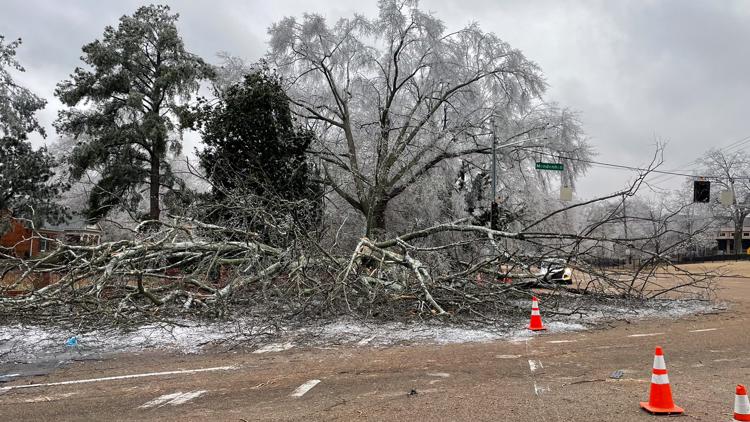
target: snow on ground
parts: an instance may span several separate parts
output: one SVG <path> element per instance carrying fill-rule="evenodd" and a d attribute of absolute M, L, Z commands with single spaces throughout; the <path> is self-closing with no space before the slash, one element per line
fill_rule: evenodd
<path fill-rule="evenodd" d="M 538 334 L 525 329 L 528 320 L 509 318 L 507 322 L 481 326 L 462 326 L 435 321 L 407 323 L 383 322 L 367 322 L 351 319 L 343 319 L 301 327 L 283 329 L 276 336 L 257 336 L 266 332 L 256 327 L 252 320 L 206 323 L 183 321 L 178 325 L 155 324 L 142 326 L 132 331 L 98 330 L 77 332 L 49 327 L 18 325 L 0 326 L 0 363 L 53 361 L 60 362 L 82 359 L 89 359 L 108 354 L 152 350 L 167 350 L 185 353 L 197 353 L 209 346 L 252 346 L 255 353 L 279 352 L 296 347 L 333 347 L 339 345 L 366 346 L 381 346 L 422 343 L 441 344 L 496 341 L 501 340 L 522 341 Z M 542 316 L 548 333 L 559 333 L 585 330 L 604 320 L 625 319 L 676 318 L 721 309 L 722 305 L 691 301 L 666 301 L 650 303 L 634 310 L 617 303 L 599 304 L 594 308 L 581 307 L 583 314 L 557 308 L 557 314 Z M 68 345 L 75 336 L 74 346 Z"/>

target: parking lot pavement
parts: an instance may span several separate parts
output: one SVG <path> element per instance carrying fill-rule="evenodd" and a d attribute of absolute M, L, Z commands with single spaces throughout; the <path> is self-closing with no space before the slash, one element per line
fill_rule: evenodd
<path fill-rule="evenodd" d="M 675 401 L 692 420 L 715 421 L 731 419 L 735 384 L 750 383 L 750 340 L 746 333 L 750 287 L 748 280 L 726 278 L 721 281 L 720 297 L 733 302 L 730 311 L 675 320 L 621 322 L 607 329 L 557 335 L 541 334 L 526 341 L 374 348 L 365 344 L 325 349 L 293 349 L 270 353 L 214 353 L 178 356 L 160 353 L 129 354 L 98 361 L 78 363 L 45 375 L 18 378 L 0 386 L 0 413 L 3 420 L 150 420 L 171 421 L 200 420 L 271 421 L 294 420 L 371 420 L 500 421 L 647 421 L 652 417 L 640 409 L 638 403 L 647 399 L 655 344 L 663 347 Z"/>

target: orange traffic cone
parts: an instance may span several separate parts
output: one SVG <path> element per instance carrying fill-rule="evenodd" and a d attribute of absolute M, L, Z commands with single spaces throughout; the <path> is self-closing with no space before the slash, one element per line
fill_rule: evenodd
<path fill-rule="evenodd" d="M 539 310 L 538 301 L 537 297 L 532 297 L 532 307 L 530 323 L 527 329 L 534 331 L 547 330 L 543 325 Z"/>
<path fill-rule="evenodd" d="M 750 421 L 750 403 L 745 386 L 740 384 L 736 388 L 736 393 L 734 407 L 734 416 L 733 421 Z"/>
<path fill-rule="evenodd" d="M 685 411 L 674 404 L 670 386 L 665 362 L 663 352 L 661 347 L 656 347 L 652 373 L 649 401 L 640 403 L 640 406 L 647 411 L 656 414 L 680 414 Z"/>

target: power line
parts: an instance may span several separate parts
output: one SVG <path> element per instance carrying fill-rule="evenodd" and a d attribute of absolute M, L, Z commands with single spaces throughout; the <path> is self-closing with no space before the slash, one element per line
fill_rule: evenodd
<path fill-rule="evenodd" d="M 717 149 L 725 153 L 731 152 L 732 149 L 736 150 L 749 143 L 750 143 L 750 135 L 738 140 L 724 147 Z M 651 183 L 664 183 L 674 178 L 674 175 L 659 175 L 648 181 Z M 702 158 L 697 158 L 679 167 L 684 167 L 691 166 L 698 163 Z M 671 170 L 676 171 L 677 169 Z"/>
<path fill-rule="evenodd" d="M 701 177 L 705 179 L 721 180 L 725 177 L 717 176 L 699 176 L 692 174 L 670 171 L 644 168 L 619 164 L 598 161 L 566 156 L 554 153 L 536 150 L 541 147 L 532 147 L 534 146 L 525 147 L 521 146 L 520 149 L 529 149 L 538 154 L 549 156 L 555 158 L 587 163 L 612 168 L 643 172 L 655 173 L 664 175 L 690 177 Z M 744 177 L 734 177 L 735 180 L 750 180 L 750 176 L 746 176 Z"/>

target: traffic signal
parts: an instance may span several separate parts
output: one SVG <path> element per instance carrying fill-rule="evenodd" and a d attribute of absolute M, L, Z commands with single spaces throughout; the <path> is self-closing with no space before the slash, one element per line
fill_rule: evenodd
<path fill-rule="evenodd" d="M 708 181 L 698 180 L 700 181 L 694 181 L 694 202 L 703 203 L 708 203 L 710 200 L 710 182 Z"/>

